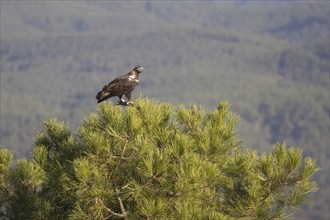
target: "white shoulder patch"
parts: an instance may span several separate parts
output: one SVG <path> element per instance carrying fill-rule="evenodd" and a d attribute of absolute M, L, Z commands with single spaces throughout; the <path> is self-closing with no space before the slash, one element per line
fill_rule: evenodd
<path fill-rule="evenodd" d="M 135 82 L 139 82 L 140 81 L 133 76 L 129 76 L 131 77 L 128 77 L 128 81 L 130 82 L 135 81 Z"/>

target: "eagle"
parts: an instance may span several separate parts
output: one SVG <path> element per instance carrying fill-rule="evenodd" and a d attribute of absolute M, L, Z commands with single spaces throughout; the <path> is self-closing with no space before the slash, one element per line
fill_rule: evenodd
<path fill-rule="evenodd" d="M 134 103 L 131 100 L 131 94 L 134 89 L 138 86 L 139 82 L 138 77 L 140 73 L 144 70 L 141 66 L 136 66 L 133 70 L 126 74 L 115 79 L 108 84 L 104 86 L 100 92 L 96 95 L 96 99 L 97 99 L 99 103 L 111 97 L 118 96 L 119 100 L 118 104 L 121 105 L 130 105 Z M 123 94 L 127 98 L 127 102 L 122 98 Z"/>

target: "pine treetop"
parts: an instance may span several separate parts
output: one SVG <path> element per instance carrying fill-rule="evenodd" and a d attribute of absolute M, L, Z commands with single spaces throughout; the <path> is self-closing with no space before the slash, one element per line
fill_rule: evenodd
<path fill-rule="evenodd" d="M 4 218 L 32 219 L 111 219 L 115 218 L 132 219 L 265 219 L 283 218 L 291 213 L 293 209 L 305 202 L 306 195 L 316 190 L 316 184 L 310 178 L 318 169 L 313 159 L 302 157 L 302 150 L 298 148 L 288 148 L 283 144 L 277 144 L 269 155 L 250 150 L 242 151 L 235 127 L 238 121 L 238 116 L 230 112 L 228 103 L 220 103 L 215 110 L 207 112 L 201 107 L 196 105 L 176 107 L 172 105 L 147 99 L 137 99 L 134 105 L 127 107 L 117 106 L 109 102 L 100 104 L 97 111 L 84 119 L 77 134 L 72 134 L 67 124 L 54 119 L 46 120 L 43 131 L 36 137 L 32 158 L 26 160 L 22 160 L 11 166 L 12 153 L 6 150 L 0 150 L 0 204 L 5 211 L 0 216 Z"/>

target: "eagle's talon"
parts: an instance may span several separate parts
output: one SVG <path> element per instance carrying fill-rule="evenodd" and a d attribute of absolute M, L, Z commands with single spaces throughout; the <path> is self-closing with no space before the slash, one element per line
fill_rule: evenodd
<path fill-rule="evenodd" d="M 133 105 L 135 103 L 132 101 L 128 101 L 130 102 L 126 102 L 126 105 Z"/>
<path fill-rule="evenodd" d="M 124 99 L 120 99 L 118 102 L 118 105 L 127 105 L 127 103 Z"/>

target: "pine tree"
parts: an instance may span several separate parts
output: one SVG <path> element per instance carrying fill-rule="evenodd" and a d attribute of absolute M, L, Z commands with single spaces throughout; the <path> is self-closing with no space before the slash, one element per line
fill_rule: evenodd
<path fill-rule="evenodd" d="M 14 154 L 6 150 L 0 150 L 0 203 L 3 219 L 234 219 L 266 219 L 283 218 L 290 215 L 300 205 L 306 202 L 307 194 L 316 190 L 316 183 L 311 181 L 311 177 L 318 169 L 314 160 L 308 157 L 303 158 L 301 148 L 288 148 L 283 144 L 277 144 L 271 153 L 263 154 L 250 150 L 242 151 L 235 129 L 239 117 L 229 111 L 228 103 L 220 103 L 216 110 L 207 112 L 197 105 L 174 107 L 168 104 L 159 103 L 146 99 L 138 99 L 132 107 L 115 106 L 110 101 L 99 105 L 98 112 L 85 119 L 76 135 L 71 133 L 68 124 L 52 119 L 46 121 L 43 130 L 36 138 L 32 157 L 28 160 L 20 160 L 10 166 Z"/>

